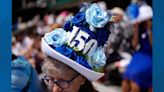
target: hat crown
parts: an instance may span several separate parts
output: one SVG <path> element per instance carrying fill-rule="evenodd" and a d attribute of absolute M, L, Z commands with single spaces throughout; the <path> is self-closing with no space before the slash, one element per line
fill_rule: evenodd
<path fill-rule="evenodd" d="M 152 8 L 148 5 L 146 4 L 144 4 L 140 6 L 139 10 L 139 14 L 137 18 L 138 23 L 139 22 L 142 22 L 152 18 L 153 16 L 153 12 Z"/>
<path fill-rule="evenodd" d="M 110 26 L 108 22 L 111 20 L 112 16 L 112 14 L 110 14 L 107 12 L 103 10 L 96 4 L 92 4 L 87 8 L 84 9 L 79 12 L 73 17 L 67 21 L 66 22 L 64 26 L 64 28 L 58 28 L 49 33 L 46 33 L 44 37 L 45 42 L 55 51 L 68 58 L 74 61 L 88 69 L 92 70 L 96 72 L 102 72 L 103 68 L 103 67 L 105 64 L 106 59 L 103 47 L 106 42 L 108 39 L 110 33 L 109 26 Z M 50 55 L 51 54 L 47 51 L 44 52 L 46 52 Z M 53 55 L 50 56 L 54 57 Z"/>

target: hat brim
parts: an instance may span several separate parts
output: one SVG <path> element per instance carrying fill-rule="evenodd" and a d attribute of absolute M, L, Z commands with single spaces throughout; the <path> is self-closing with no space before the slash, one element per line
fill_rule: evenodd
<path fill-rule="evenodd" d="M 140 23 L 148 20 L 152 18 L 151 14 L 150 16 L 144 17 L 139 17 L 131 21 L 131 24 Z"/>
<path fill-rule="evenodd" d="M 53 49 L 47 44 L 43 38 L 42 39 L 41 48 L 43 52 L 44 53 L 49 56 L 60 61 L 61 62 L 67 65 L 82 75 L 88 79 L 88 80 L 93 81 L 97 80 L 103 76 L 104 76 L 104 73 L 102 73 L 96 72 L 87 68 L 86 68 L 83 66 L 79 64 L 67 57 L 59 53 Z"/>

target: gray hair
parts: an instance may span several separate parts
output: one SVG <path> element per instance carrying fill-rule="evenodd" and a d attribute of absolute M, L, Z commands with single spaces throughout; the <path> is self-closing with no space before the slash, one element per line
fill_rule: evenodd
<path fill-rule="evenodd" d="M 72 68 L 65 64 L 59 61 L 48 56 L 47 56 L 45 60 L 44 61 L 43 66 L 42 64 L 42 69 L 43 73 L 47 74 L 51 74 L 53 76 L 52 74 L 57 74 L 61 75 L 69 72 L 69 74 L 75 74 L 76 72 L 76 71 L 72 69 Z"/>

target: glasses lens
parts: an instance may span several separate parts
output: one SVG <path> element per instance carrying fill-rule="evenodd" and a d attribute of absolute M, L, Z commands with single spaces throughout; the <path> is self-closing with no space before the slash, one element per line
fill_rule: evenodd
<path fill-rule="evenodd" d="M 61 80 L 60 80 L 56 82 L 61 88 L 68 88 L 69 86 L 69 82 Z"/>
<path fill-rule="evenodd" d="M 70 82 L 78 76 L 80 74 L 76 74 L 72 79 L 68 81 L 69 80 L 65 81 L 67 80 L 57 80 L 55 81 L 48 76 L 46 76 L 44 77 L 44 81 L 47 86 L 51 87 L 55 86 L 53 85 L 56 84 L 62 88 L 64 89 L 69 87 L 70 86 Z"/>
<path fill-rule="evenodd" d="M 44 80 L 45 84 L 51 87 L 54 85 L 51 79 L 52 78 L 50 78 L 47 76 L 45 76 Z"/>

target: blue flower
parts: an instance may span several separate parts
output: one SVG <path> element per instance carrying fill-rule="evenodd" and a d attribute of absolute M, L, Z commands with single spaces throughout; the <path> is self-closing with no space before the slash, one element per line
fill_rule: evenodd
<path fill-rule="evenodd" d="M 73 27 L 73 24 L 72 26 L 71 21 L 66 21 L 64 25 L 64 30 L 71 31 Z"/>
<path fill-rule="evenodd" d="M 89 69 L 92 69 L 87 62 L 88 61 L 84 58 L 86 57 L 80 56 L 79 56 L 75 53 L 77 52 L 73 52 L 75 51 L 71 48 L 65 45 L 63 45 L 63 46 L 55 48 L 56 51 L 65 56 L 73 60 L 83 66 Z"/>
<path fill-rule="evenodd" d="M 85 14 L 86 20 L 86 21 L 88 24 L 93 26 L 97 28 L 101 28 L 105 26 L 108 22 L 110 17 L 109 17 L 107 12 L 106 12 L 102 9 L 96 4 L 92 4 L 90 7 L 90 8 L 87 9 Z"/>
<path fill-rule="evenodd" d="M 72 20 L 73 25 L 78 26 L 76 27 L 83 26 L 86 24 L 85 16 L 85 13 L 84 12 L 80 12 L 76 14 Z"/>
<path fill-rule="evenodd" d="M 73 25 L 71 21 L 72 21 L 73 17 L 72 15 L 70 18 L 70 19 L 67 20 L 64 25 L 64 30 L 68 31 L 72 31 Z"/>
<path fill-rule="evenodd" d="M 77 56 L 75 61 L 85 67 L 89 69 L 92 69 L 85 58 L 81 56 Z"/>
<path fill-rule="evenodd" d="M 63 45 L 66 41 L 68 39 L 68 35 L 66 31 L 65 30 L 61 28 L 58 28 L 52 31 L 53 32 L 47 33 L 45 34 L 44 38 L 47 43 L 47 44 L 52 45 L 55 47 L 59 47 Z"/>
<path fill-rule="evenodd" d="M 71 58 L 74 54 L 74 52 L 72 48 L 66 47 L 68 46 L 63 45 L 63 46 L 55 48 L 56 51 L 65 56 L 69 58 Z"/>
<path fill-rule="evenodd" d="M 97 47 L 95 53 L 91 56 L 91 60 L 94 68 L 94 70 L 99 71 L 98 69 L 101 69 L 106 63 L 106 57 L 104 51 L 105 50 L 101 47 Z"/>
<path fill-rule="evenodd" d="M 108 28 L 104 27 L 105 28 L 101 28 L 97 29 L 97 33 L 96 31 L 97 36 L 98 46 L 103 46 L 108 39 L 110 32 L 110 30 Z"/>

